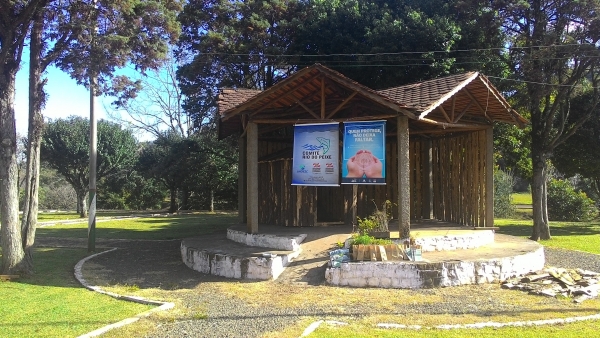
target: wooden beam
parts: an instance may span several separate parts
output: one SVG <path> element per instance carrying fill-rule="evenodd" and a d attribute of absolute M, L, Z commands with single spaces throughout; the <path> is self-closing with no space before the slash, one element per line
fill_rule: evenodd
<path fill-rule="evenodd" d="M 320 119 L 320 116 L 315 113 L 308 107 L 302 102 L 301 101 L 297 101 L 297 105 L 298 104 L 302 107 L 311 115 L 316 119 Z"/>
<path fill-rule="evenodd" d="M 409 150 L 410 148 L 408 118 L 405 116 L 399 116 L 396 121 L 397 125 L 397 154 L 398 168 L 397 172 L 398 196 L 398 218 L 400 238 L 408 238 L 410 235 L 410 171 Z"/>
<path fill-rule="evenodd" d="M 247 155 L 246 153 L 247 162 L 247 233 L 258 233 L 258 205 L 259 201 L 258 190 L 258 128 L 257 123 L 249 122 L 247 128 Z"/>
<path fill-rule="evenodd" d="M 485 148 L 486 149 L 485 154 L 486 158 L 485 159 L 485 214 L 485 227 L 494 227 L 494 189 L 493 174 L 494 162 L 493 139 L 493 128 L 491 127 L 486 130 L 485 135 L 485 139 L 486 143 Z"/>
<path fill-rule="evenodd" d="M 321 106 L 320 117 L 321 119 L 325 119 L 325 105 L 326 101 L 325 92 L 325 76 L 322 76 L 321 79 Z"/>
<path fill-rule="evenodd" d="M 477 131 L 485 129 L 481 127 L 473 127 L 469 128 L 465 127 L 463 128 L 454 128 L 450 130 L 448 129 L 438 129 L 440 128 L 432 129 L 412 130 L 410 131 L 410 135 L 422 135 L 437 134 L 441 134 L 456 133 L 460 132 Z"/>
<path fill-rule="evenodd" d="M 453 123 L 457 123 L 460 120 L 470 107 L 475 101 L 472 98 L 471 100 L 467 105 L 455 119 L 453 119 Z"/>
<path fill-rule="evenodd" d="M 465 92 L 475 103 L 480 110 L 484 115 L 484 116 L 488 122 L 492 122 L 492 120 L 487 116 L 487 112 L 485 108 L 481 106 L 481 105 L 477 100 L 470 92 L 467 88 L 464 88 Z"/>
<path fill-rule="evenodd" d="M 422 182 L 423 196 L 422 219 L 433 219 L 433 184 L 432 161 L 432 143 L 431 139 L 425 139 L 421 141 L 422 146 L 421 149 L 422 168 L 423 177 Z"/>
<path fill-rule="evenodd" d="M 419 120 L 431 124 L 443 127 L 444 128 L 468 128 L 474 126 L 478 124 L 470 124 L 452 123 L 448 123 L 434 120 L 427 118 L 419 118 Z M 479 124 L 479 126 L 484 126 L 484 125 L 483 124 Z M 485 126 L 489 126 L 486 124 Z"/>
<path fill-rule="evenodd" d="M 328 114 L 326 118 L 328 119 L 332 117 L 341 109 L 353 98 L 358 94 L 357 90 L 350 95 L 350 96 L 345 99 L 329 114 Z"/>
<path fill-rule="evenodd" d="M 513 122 L 522 127 L 523 126 L 521 122 L 516 119 L 512 112 L 512 108 L 510 106 L 505 100 L 503 96 L 499 93 L 488 83 L 487 79 L 485 80 L 481 77 L 479 77 L 480 81 L 485 85 L 489 92 L 491 92 L 495 99 L 498 100 L 505 109 L 510 116 Z"/>
<path fill-rule="evenodd" d="M 455 111 L 456 99 L 456 95 L 453 95 L 452 98 L 452 102 L 451 117 L 450 121 L 452 122 L 454 121 Z"/>
<path fill-rule="evenodd" d="M 344 204 L 345 220 L 345 224 L 349 225 L 353 225 L 353 229 L 357 222 L 357 199 L 358 185 L 352 184 L 354 185 L 343 185 L 344 193 Z"/>
<path fill-rule="evenodd" d="M 443 106 L 440 105 L 438 108 L 442 113 L 446 120 L 450 123 L 452 123 L 452 120 L 451 119 L 443 107 Z"/>
<path fill-rule="evenodd" d="M 327 122 L 363 121 L 370 120 L 380 120 L 398 117 L 398 114 L 387 114 L 389 115 L 367 116 L 363 116 L 348 118 L 343 118 L 327 119 L 323 120 L 318 118 L 314 119 L 254 119 L 250 121 L 257 124 L 287 124 L 304 123 Z"/>

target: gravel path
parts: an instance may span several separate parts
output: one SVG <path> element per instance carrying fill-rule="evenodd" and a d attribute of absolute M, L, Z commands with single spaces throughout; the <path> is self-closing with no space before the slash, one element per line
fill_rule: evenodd
<path fill-rule="evenodd" d="M 600 272 L 600 255 L 577 251 L 544 247 L 545 253 L 546 265 L 559 267 L 572 268 L 579 268 L 596 272 Z"/>
<path fill-rule="evenodd" d="M 293 307 L 269 306 L 251 304 L 242 299 L 219 292 L 213 286 L 214 282 L 233 282 L 227 279 L 203 274 L 189 269 L 182 263 L 179 251 L 180 241 L 139 241 L 112 240 L 98 242 L 99 252 L 101 247 L 118 247 L 115 251 L 95 257 L 83 266 L 83 275 L 91 285 L 105 286 L 119 284 L 137 285 L 141 288 L 156 288 L 165 292 L 176 291 L 176 296 L 183 307 L 196 310 L 206 315 L 206 318 L 184 320 L 159 324 L 149 337 L 258 337 L 268 332 L 280 331 L 304 318 L 347 321 L 370 315 L 381 314 L 405 314 L 409 315 L 436 314 L 475 314 L 486 321 L 486 316 L 501 314 L 516 314 L 529 311 L 527 305 L 511 303 L 493 296 L 499 292 L 515 292 L 500 289 L 498 285 L 491 284 L 439 289 L 430 289 L 409 291 L 417 300 L 421 296 L 436 296 L 440 301 L 424 303 L 409 303 L 389 309 L 378 308 L 367 302 L 354 303 L 350 306 L 342 308 L 331 304 L 308 303 Z M 600 256 L 576 251 L 546 248 L 547 265 L 600 271 Z M 38 246 L 63 246 L 86 247 L 86 240 L 46 239 L 38 240 Z M 306 292 L 306 288 L 324 288 L 314 283 L 297 283 L 290 278 L 285 281 L 290 291 Z M 540 297 L 538 303 L 553 309 L 564 305 L 558 299 Z M 284 287 L 281 281 L 262 283 L 272 283 L 273 288 Z M 268 300 L 262 299 L 263 304 L 268 304 Z M 332 287 L 331 292 L 335 293 L 337 288 Z"/>

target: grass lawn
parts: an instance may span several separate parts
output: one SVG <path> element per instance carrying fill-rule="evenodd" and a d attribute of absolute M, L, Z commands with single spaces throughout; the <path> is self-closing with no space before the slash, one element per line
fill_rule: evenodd
<path fill-rule="evenodd" d="M 532 203 L 532 198 L 531 193 L 526 192 L 524 193 L 515 193 L 511 194 L 511 203 L 515 205 L 531 205 Z"/>
<path fill-rule="evenodd" d="M 220 230 L 224 230 L 237 223 L 237 214 L 231 213 L 200 213 L 196 214 L 188 214 L 163 217 L 124 219 L 116 220 L 100 221 L 96 223 L 96 238 L 117 239 L 150 239 L 154 240 L 183 238 L 192 237 Z M 51 226 L 39 228 L 36 233 L 37 236 L 42 237 L 87 238 L 87 221 L 83 223 L 67 224 L 56 224 Z"/>
<path fill-rule="evenodd" d="M 48 248 L 34 250 L 36 275 L 8 282 L 0 282 L 0 299 L 2 299 L 0 309 L 0 337 L 75 337 L 151 309 L 152 307 L 129 302 L 121 301 L 89 291 L 81 286 L 73 276 L 73 267 L 81 259 L 87 255 L 87 251 L 82 249 Z"/>
<path fill-rule="evenodd" d="M 458 337 L 476 337 L 480 338 L 489 337 L 501 337 L 505 338 L 514 337 L 522 338 L 553 337 L 577 338 L 584 337 L 598 337 L 597 329 L 598 321 L 589 321 L 560 325 L 555 325 L 535 327 L 518 327 L 496 328 L 472 329 L 462 329 L 442 330 L 438 329 L 428 330 L 396 329 L 377 329 L 358 325 L 338 326 L 321 325 L 313 334 L 309 335 L 310 338 L 326 337 L 329 338 L 356 337 L 354 338 L 383 337 L 429 338 L 432 337 L 449 338 Z"/>
<path fill-rule="evenodd" d="M 550 226 L 551 240 L 540 241 L 544 246 L 583 251 L 596 254 L 600 254 L 600 221 L 586 222 L 559 222 L 551 221 Z M 495 219 L 494 225 L 499 227 L 499 233 L 523 237 L 530 237 L 532 230 L 533 222 L 531 219 L 527 220 L 503 219 Z"/>
<path fill-rule="evenodd" d="M 266 282 L 244 283 L 229 281 L 198 285 L 203 289 L 209 289 L 235 297 L 246 303 L 258 306 L 278 306 L 293 308 L 295 303 L 317 302 L 339 304 L 340 309 L 350 305 L 353 301 L 362 302 L 366 299 L 381 299 L 381 311 L 355 319 L 347 327 L 323 325 L 309 337 L 465 337 L 473 335 L 484 337 L 537 337 L 541 336 L 582 337 L 594 336 L 600 321 L 593 321 L 551 326 L 490 329 L 431 330 L 379 329 L 374 326 L 377 322 L 418 323 L 428 326 L 444 323 L 470 323 L 493 320 L 502 322 L 567 317 L 600 312 L 600 300 L 590 300 L 577 307 L 568 301 L 556 308 L 533 307 L 531 312 L 505 315 L 500 313 L 492 317 L 458 316 L 447 314 L 434 315 L 388 316 L 386 310 L 415 300 L 413 290 L 362 289 L 327 287 L 303 287 Z M 86 254 L 85 250 L 67 249 L 38 249 L 35 254 L 37 272 L 35 276 L 11 282 L 0 282 L 0 296 L 2 300 L 0 330 L 2 337 L 40 336 L 76 336 L 149 309 L 149 307 L 117 300 L 82 289 L 73 277 L 73 265 Z M 97 224 L 97 238 L 152 239 L 168 239 L 190 237 L 224 229 L 238 221 L 235 213 L 198 213 L 189 215 L 105 221 Z M 585 251 L 600 254 L 600 222 L 583 223 L 563 222 L 551 222 L 552 240 L 541 242 L 546 246 Z M 198 308 L 177 308 L 166 313 L 151 316 L 134 324 L 108 333 L 109 337 L 125 337 L 151 334 L 152 328 L 162 321 L 184 321 L 196 318 L 203 305 L 199 303 Z M 87 223 L 76 224 L 58 224 L 38 229 L 38 237 L 56 237 L 87 238 Z M 533 221 L 520 219 L 498 219 L 494 222 L 499 228 L 499 233 L 529 237 Z M 178 302 L 182 290 L 176 291 L 157 289 L 121 290 L 113 291 Z M 536 296 L 517 293 L 511 294 L 490 285 L 489 297 L 507 297 L 506 302 L 513 304 L 524 302 L 535 303 Z M 268 333 L 268 337 L 298 337 L 310 322 L 306 319 L 274 333 Z M 435 302 L 438 295 L 419 295 L 423 302 Z M 442 292 L 452 294 L 452 287 Z"/>

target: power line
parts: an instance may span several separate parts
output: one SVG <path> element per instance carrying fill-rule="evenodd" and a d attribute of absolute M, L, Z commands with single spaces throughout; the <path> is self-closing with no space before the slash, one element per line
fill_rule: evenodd
<path fill-rule="evenodd" d="M 475 52 L 488 51 L 507 50 L 505 51 L 515 50 L 547 48 L 570 47 L 576 46 L 581 47 L 587 46 L 597 48 L 596 44 L 588 43 L 573 43 L 575 44 L 547 45 L 540 45 L 520 47 L 520 46 L 503 47 L 483 48 L 468 49 L 448 50 L 420 51 L 391 52 L 375 53 L 342 53 L 320 54 L 278 54 L 256 53 L 255 56 L 268 57 L 325 57 L 348 56 L 379 56 L 402 55 L 420 54 L 441 53 Z M 201 53 L 207 55 L 245 56 L 252 55 L 249 53 L 237 53 L 215 52 Z"/>

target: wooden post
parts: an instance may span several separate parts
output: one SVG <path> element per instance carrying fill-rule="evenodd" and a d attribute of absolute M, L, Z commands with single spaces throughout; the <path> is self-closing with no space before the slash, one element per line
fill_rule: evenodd
<path fill-rule="evenodd" d="M 494 189 L 493 174 L 494 170 L 493 149 L 493 127 L 489 127 L 485 132 L 486 138 L 486 148 L 485 177 L 486 180 L 485 185 L 485 214 L 486 212 L 485 221 L 485 227 L 494 227 Z"/>
<path fill-rule="evenodd" d="M 398 217 L 400 238 L 408 238 L 410 235 L 410 175 L 409 150 L 410 147 L 409 136 L 408 118 L 405 116 L 399 116 L 397 119 L 397 145 L 398 168 L 397 172 L 398 192 Z"/>
<path fill-rule="evenodd" d="M 246 201 L 247 188 L 246 183 L 246 177 L 247 173 L 246 168 L 247 164 L 246 157 L 246 137 L 245 135 L 239 138 L 239 145 L 238 184 L 238 212 L 239 222 L 243 224 L 247 222 Z"/>
<path fill-rule="evenodd" d="M 357 199 L 358 185 L 354 184 L 350 186 L 344 186 L 345 194 L 344 192 L 345 214 L 345 223 L 347 224 L 356 225 L 357 219 Z"/>
<path fill-rule="evenodd" d="M 247 212 L 247 233 L 258 233 L 258 152 L 258 125 L 250 121 L 247 126 L 246 133 L 247 151 L 246 155 L 247 165 Z"/>
<path fill-rule="evenodd" d="M 422 183 L 423 198 L 422 207 L 422 219 L 433 219 L 433 185 L 432 162 L 432 143 L 431 139 L 428 139 L 424 141 L 423 140 L 421 149 L 422 153 L 421 155 L 423 171 L 422 169 L 423 176 Z"/>

